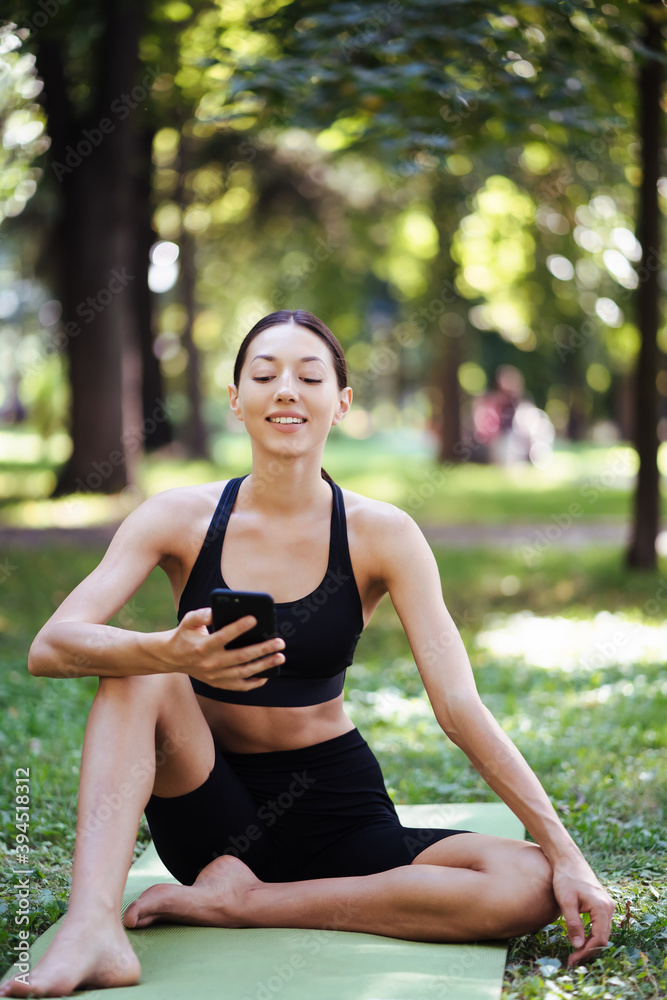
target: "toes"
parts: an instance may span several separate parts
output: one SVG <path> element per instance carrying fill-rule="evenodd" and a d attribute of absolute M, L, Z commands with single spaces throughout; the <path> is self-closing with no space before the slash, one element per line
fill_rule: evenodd
<path fill-rule="evenodd" d="M 142 912 L 142 908 L 137 904 L 133 903 L 126 912 L 123 918 L 124 926 L 130 929 L 139 929 L 143 927 L 148 926 L 157 918 L 151 913 Z"/>
<path fill-rule="evenodd" d="M 145 890 L 138 899 L 128 906 L 123 917 L 123 924 L 130 929 L 138 929 L 148 926 L 157 920 L 168 919 L 171 911 L 171 894 L 168 887 L 158 885 Z"/>

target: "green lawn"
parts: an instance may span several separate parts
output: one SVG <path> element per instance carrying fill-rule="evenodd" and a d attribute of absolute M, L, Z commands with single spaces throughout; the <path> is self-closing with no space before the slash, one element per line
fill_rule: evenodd
<path fill-rule="evenodd" d="M 571 832 L 618 903 L 612 942 L 605 955 L 586 968 L 567 973 L 564 967 L 568 949 L 560 923 L 512 943 L 503 996 L 552 1000 L 564 996 L 660 998 L 667 993 L 667 869 L 664 825 L 667 803 L 667 676 L 659 649 L 667 590 L 667 565 L 657 574 L 628 574 L 618 551 L 590 549 L 573 555 L 551 548 L 529 569 L 516 553 L 497 550 L 437 550 L 445 597 L 466 641 L 483 699 L 535 769 Z M 96 563 L 102 552 L 62 546 L 44 551 L 8 549 L 2 553 L 11 574 L 2 584 L 0 671 L 0 755 L 8 783 L 18 767 L 30 767 L 32 792 L 30 836 L 34 869 L 31 934 L 41 932 L 66 908 L 73 843 L 80 752 L 86 718 L 97 685 L 95 679 L 55 680 L 30 677 L 25 668 L 29 641 L 60 600 Z M 384 600 L 359 644 L 355 667 L 348 672 L 349 712 L 378 754 L 396 802 L 493 800 L 494 795 L 462 755 L 443 735 L 432 717 L 403 633 L 390 604 Z M 157 570 L 117 619 L 123 626 L 145 630 L 172 627 L 174 614 L 167 580 Z M 0 967 L 9 967 L 16 930 L 11 866 L 7 866 L 3 891 Z M 14 813 L 6 796 L 0 816 L 4 850 L 14 847 Z M 148 470 L 152 485 L 160 489 L 161 465 Z M 337 456 L 332 453 L 326 467 L 338 477 Z M 605 628 L 617 637 L 608 649 Z M 138 850 L 148 837 L 142 824 Z M 466 469 L 481 476 L 492 470 Z M 356 474 L 370 475 L 366 465 Z"/>
<path fill-rule="evenodd" d="M 546 469 L 524 464 L 505 469 L 463 461 L 456 465 L 441 466 L 434 460 L 433 445 L 415 433 L 400 431 L 355 441 L 333 430 L 325 454 L 326 470 L 349 489 L 402 506 L 422 523 L 471 523 L 547 522 L 576 505 L 575 520 L 607 518 L 628 519 L 631 508 L 633 482 L 636 471 L 636 454 L 625 444 L 606 448 L 589 444 L 559 444 Z M 55 483 L 56 459 L 64 454 L 61 438 L 42 443 L 33 433 L 0 430 L 0 520 L 12 524 L 69 526 L 121 518 L 129 508 L 112 499 L 81 494 L 52 501 L 47 498 Z M 173 486 L 219 479 L 248 472 L 250 461 L 248 437 L 226 433 L 213 442 L 214 462 L 190 461 L 151 456 L 143 463 L 140 486 L 145 496 Z M 667 445 L 661 447 L 662 472 L 667 472 Z M 667 515 L 667 496 L 662 505 Z"/>

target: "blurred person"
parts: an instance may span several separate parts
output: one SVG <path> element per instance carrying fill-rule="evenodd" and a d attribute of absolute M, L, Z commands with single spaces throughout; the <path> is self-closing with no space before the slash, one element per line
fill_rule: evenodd
<path fill-rule="evenodd" d="M 481 446 L 479 460 L 505 466 L 528 461 L 538 465 L 546 464 L 550 457 L 555 430 L 547 414 L 536 407 L 533 401 L 524 396 L 524 377 L 514 365 L 501 365 L 496 372 L 494 389 L 484 393 L 473 401 L 473 423 L 475 439 Z"/>

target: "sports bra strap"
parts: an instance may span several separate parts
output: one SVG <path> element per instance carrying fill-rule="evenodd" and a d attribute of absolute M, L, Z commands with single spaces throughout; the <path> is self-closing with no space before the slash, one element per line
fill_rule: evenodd
<path fill-rule="evenodd" d="M 330 541 L 327 571 L 340 568 L 351 574 L 352 570 L 347 535 L 347 528 L 344 501 L 341 489 L 335 482 L 330 481 L 333 496 L 330 529 Z M 210 525 L 205 544 L 216 543 L 216 551 L 221 559 L 225 535 L 228 523 L 238 495 L 241 484 L 247 475 L 229 480 L 223 491 Z"/>

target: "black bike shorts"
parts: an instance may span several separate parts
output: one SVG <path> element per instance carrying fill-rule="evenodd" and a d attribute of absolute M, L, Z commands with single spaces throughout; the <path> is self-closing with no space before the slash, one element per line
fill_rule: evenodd
<path fill-rule="evenodd" d="M 465 830 L 403 827 L 387 791 L 378 761 L 356 728 L 332 739 L 294 750 L 251 753 L 224 752 L 216 745 L 214 766 L 204 784 L 191 792 L 175 797 L 151 796 L 144 810 L 156 849 L 166 868 L 183 884 L 192 884 L 201 870 L 215 858 L 226 853 L 240 857 L 262 881 L 283 882 L 329 877 L 371 874 L 410 864 L 414 857 L 431 844 Z"/>

